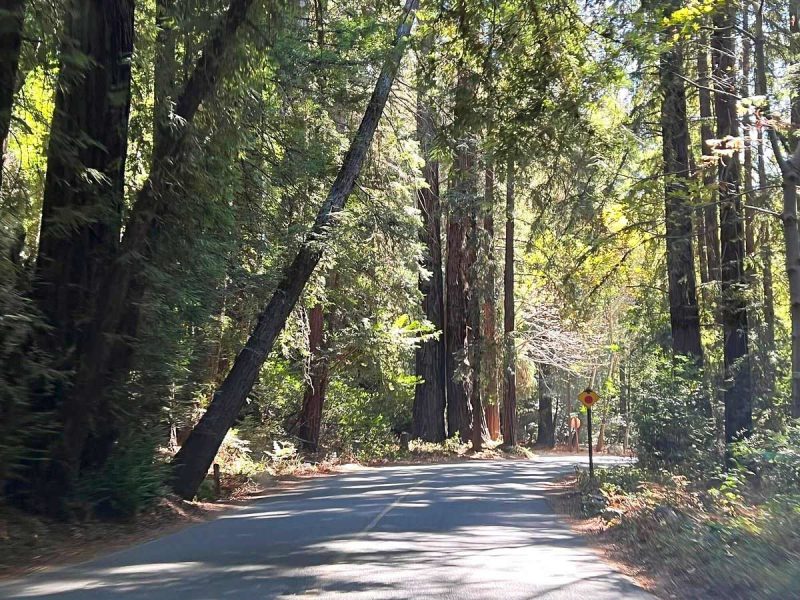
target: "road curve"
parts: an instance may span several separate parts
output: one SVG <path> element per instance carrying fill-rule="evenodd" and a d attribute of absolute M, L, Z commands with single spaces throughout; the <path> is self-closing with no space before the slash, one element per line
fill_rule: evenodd
<path fill-rule="evenodd" d="M 0 585 L 0 598 L 198 600 L 320 598 L 364 600 L 417 599 L 499 600 L 566 599 L 619 600 L 653 598 L 607 564 L 555 516 L 541 492 L 545 483 L 570 470 L 579 458 L 548 456 L 529 461 L 478 462 L 371 469 L 317 479 L 177 533 L 81 565 L 45 572 Z"/>

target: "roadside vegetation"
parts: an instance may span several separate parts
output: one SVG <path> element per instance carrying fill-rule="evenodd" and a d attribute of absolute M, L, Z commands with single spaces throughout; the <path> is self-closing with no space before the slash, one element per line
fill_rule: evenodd
<path fill-rule="evenodd" d="M 795 424 L 781 431 L 765 431 L 731 446 L 727 470 L 720 456 L 704 456 L 695 445 L 694 436 L 706 434 L 688 424 L 678 439 L 657 435 L 647 443 L 641 443 L 638 465 L 597 470 L 593 479 L 582 469 L 554 499 L 554 506 L 572 517 L 609 555 L 629 565 L 665 597 L 687 599 L 712 598 L 768 600 L 794 597 L 800 577 L 800 429 Z M 696 423 L 697 419 L 686 419 L 685 424 Z"/>
<path fill-rule="evenodd" d="M 334 469 L 337 465 L 507 457 L 590 443 L 599 451 L 639 457 L 636 471 L 604 473 L 590 494 L 603 514 L 621 506 L 631 531 L 663 502 L 676 543 L 693 543 L 723 586 L 779 590 L 796 572 L 795 535 L 797 422 L 800 417 L 800 235 L 796 189 L 800 178 L 800 17 L 797 0 L 453 0 L 449 2 L 365 0 L 4 0 L 0 10 L 0 512 L 63 523 L 144 519 L 160 503 L 216 499 L 259 480 Z M 589 386 L 601 396 L 591 415 L 593 439 L 577 395 Z M 762 567 L 721 575 L 763 548 Z M 767 574 L 767 548 L 773 540 L 784 544 L 771 559 L 781 572 Z M 684 551 L 655 536 L 653 552 Z"/>

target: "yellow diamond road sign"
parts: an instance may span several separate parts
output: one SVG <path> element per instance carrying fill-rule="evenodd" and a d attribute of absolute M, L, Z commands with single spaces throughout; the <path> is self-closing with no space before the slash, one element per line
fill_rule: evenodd
<path fill-rule="evenodd" d="M 597 393 L 588 388 L 579 394 L 578 398 L 587 408 L 591 408 L 595 403 L 599 401 L 599 397 Z"/>

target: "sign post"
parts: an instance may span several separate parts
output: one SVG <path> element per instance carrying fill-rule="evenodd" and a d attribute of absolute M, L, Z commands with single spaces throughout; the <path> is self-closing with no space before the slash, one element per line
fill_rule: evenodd
<path fill-rule="evenodd" d="M 598 394 L 589 388 L 587 388 L 579 394 L 578 398 L 581 403 L 583 403 L 587 410 L 587 426 L 589 458 L 589 468 L 590 478 L 594 479 L 593 457 L 592 434 L 592 407 L 599 399 Z"/>

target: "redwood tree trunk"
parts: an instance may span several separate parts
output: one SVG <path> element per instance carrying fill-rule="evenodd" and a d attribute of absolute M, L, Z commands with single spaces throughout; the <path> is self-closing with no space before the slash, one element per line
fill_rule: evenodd
<path fill-rule="evenodd" d="M 329 366 L 328 359 L 325 353 L 325 323 L 324 312 L 321 304 L 316 304 L 311 310 L 309 316 L 309 349 L 311 354 L 309 380 L 304 393 L 302 410 L 299 422 L 298 435 L 304 448 L 312 452 L 318 452 L 322 416 L 329 379 Z"/>
<path fill-rule="evenodd" d="M 171 484 L 176 493 L 185 498 L 193 497 L 214 459 L 221 443 L 243 406 L 276 339 L 320 259 L 335 223 L 334 216 L 343 209 L 358 176 L 387 101 L 415 19 L 417 0 L 408 0 L 404 9 L 394 48 L 381 71 L 363 118 L 326 200 L 321 207 L 313 226 L 300 250 L 285 271 L 272 297 L 262 313 L 245 347 L 238 355 L 231 370 L 206 411 L 174 459 Z"/>
<path fill-rule="evenodd" d="M 203 101 L 214 91 L 221 77 L 224 61 L 254 0 L 232 0 L 217 30 L 209 36 L 198 59 L 194 70 L 176 99 L 174 109 L 174 127 L 163 124 L 155 136 L 159 154 L 154 154 L 149 178 L 138 192 L 126 223 L 124 238 L 119 242 L 119 228 L 97 252 L 107 256 L 106 271 L 97 283 L 93 304 L 85 319 L 85 332 L 76 351 L 77 360 L 68 400 L 80 403 L 90 401 L 106 416 L 110 414 L 111 393 L 127 375 L 131 366 L 132 348 L 130 341 L 138 335 L 139 307 L 148 287 L 144 271 L 158 244 L 159 223 L 171 208 L 180 204 L 170 201 L 169 186 L 176 161 L 182 156 L 188 128 Z M 94 418 L 96 434 L 87 453 L 96 464 L 104 461 L 117 436 L 115 420 L 110 418 Z M 70 412 L 70 420 L 86 420 L 86 411 Z M 104 8 L 112 3 L 103 3 Z"/>
<path fill-rule="evenodd" d="M 500 402 L 497 377 L 498 369 L 497 358 L 496 287 L 495 283 L 496 275 L 496 262 L 494 258 L 494 220 L 493 216 L 494 200 L 494 173 L 493 168 L 490 164 L 486 169 L 484 202 L 483 211 L 483 227 L 486 238 L 486 259 L 487 267 L 482 317 L 484 348 L 482 359 L 485 365 L 482 370 L 485 383 L 483 400 L 485 409 L 485 419 L 489 437 L 494 441 L 500 438 Z"/>
<path fill-rule="evenodd" d="M 0 0 L 0 188 L 2 187 L 3 169 L 7 138 L 9 130 L 13 107 L 13 102 L 16 89 L 18 68 L 24 22 L 25 0 Z"/>
<path fill-rule="evenodd" d="M 692 209 L 689 199 L 690 164 L 688 151 L 690 143 L 686 109 L 686 98 L 683 77 L 683 55 L 679 43 L 662 52 L 660 59 L 660 83 L 663 96 L 661 114 L 665 187 L 666 239 L 670 316 L 673 350 L 678 355 L 691 356 L 701 362 L 702 354 L 699 313 L 697 301 L 694 258 L 692 243 Z"/>
<path fill-rule="evenodd" d="M 725 442 L 731 442 L 750 434 L 752 427 L 752 395 L 751 372 L 748 353 L 748 325 L 746 300 L 743 291 L 746 281 L 744 266 L 744 235 L 739 178 L 739 161 L 737 152 L 733 152 L 731 156 L 721 156 L 718 170 L 721 234 L 721 258 L 722 290 L 721 307 L 724 340 L 723 345 L 724 361 L 727 383 L 725 393 Z M 738 128 L 735 44 L 736 11 L 733 3 L 728 2 L 717 9 L 714 15 L 714 29 L 712 47 L 715 87 L 715 108 L 718 140 L 738 136 Z"/>
<path fill-rule="evenodd" d="M 472 423 L 469 395 L 470 376 L 467 350 L 468 342 L 469 282 L 472 263 L 468 246 L 471 214 L 477 192 L 475 142 L 471 129 L 474 118 L 474 75 L 463 67 L 458 77 L 454 115 L 455 122 L 454 126 L 458 134 L 455 162 L 452 168 L 449 201 L 449 211 L 447 241 L 446 278 L 447 416 L 449 438 L 458 432 L 462 441 L 469 441 Z"/>
<path fill-rule="evenodd" d="M 446 353 L 444 327 L 444 294 L 442 273 L 441 214 L 439 178 L 439 163 L 430 156 L 435 135 L 431 114 L 422 99 L 418 102 L 417 131 L 425 163 L 422 174 L 428 186 L 417 191 L 418 207 L 422 215 L 423 225 L 420 236 L 424 251 L 422 267 L 426 272 L 419 277 L 419 287 L 423 300 L 423 312 L 439 333 L 438 337 L 421 343 L 416 352 L 416 375 L 422 381 L 416 386 L 412 415 L 412 438 L 418 438 L 431 442 L 442 442 L 445 438 L 446 370 Z"/>
<path fill-rule="evenodd" d="M 505 348 L 504 367 L 503 409 L 501 417 L 501 423 L 504 447 L 511 447 L 517 444 L 516 395 L 516 376 L 515 372 L 516 354 L 514 331 L 515 327 L 514 284 L 514 251 L 515 187 L 514 161 L 509 159 L 507 171 L 507 188 L 504 277 L 504 344 Z"/>
<path fill-rule="evenodd" d="M 484 436 L 488 436 L 482 398 L 482 374 L 484 347 L 483 330 L 481 319 L 484 292 L 481 279 L 482 268 L 485 261 L 484 233 L 480 228 L 481 203 L 476 193 L 472 199 L 472 205 L 470 209 L 470 226 L 468 242 L 470 265 L 468 295 L 468 343 L 467 354 L 469 362 L 469 383 L 467 391 L 470 402 L 471 425 L 470 423 L 472 451 L 477 452 L 482 451 Z"/>
<path fill-rule="evenodd" d="M 92 338 L 92 316 L 102 298 L 102 282 L 118 249 L 122 219 L 131 77 L 130 61 L 133 50 L 134 4 L 132 0 L 72 0 L 66 13 L 65 40 L 50 137 L 39 246 L 36 266 L 35 295 L 39 307 L 52 328 L 45 343 L 47 348 L 61 359 L 60 368 L 77 373 L 96 368 L 86 354 Z M 45 485 L 69 489 L 78 472 L 86 441 L 94 429 L 112 416 L 98 413 L 99 403 L 95 395 L 79 393 L 74 388 L 61 390 L 60 397 L 48 399 L 56 413 L 61 433 L 45 477 Z M 84 61 L 75 61 L 76 51 L 89 58 Z M 86 177 L 89 168 L 100 176 Z"/>

